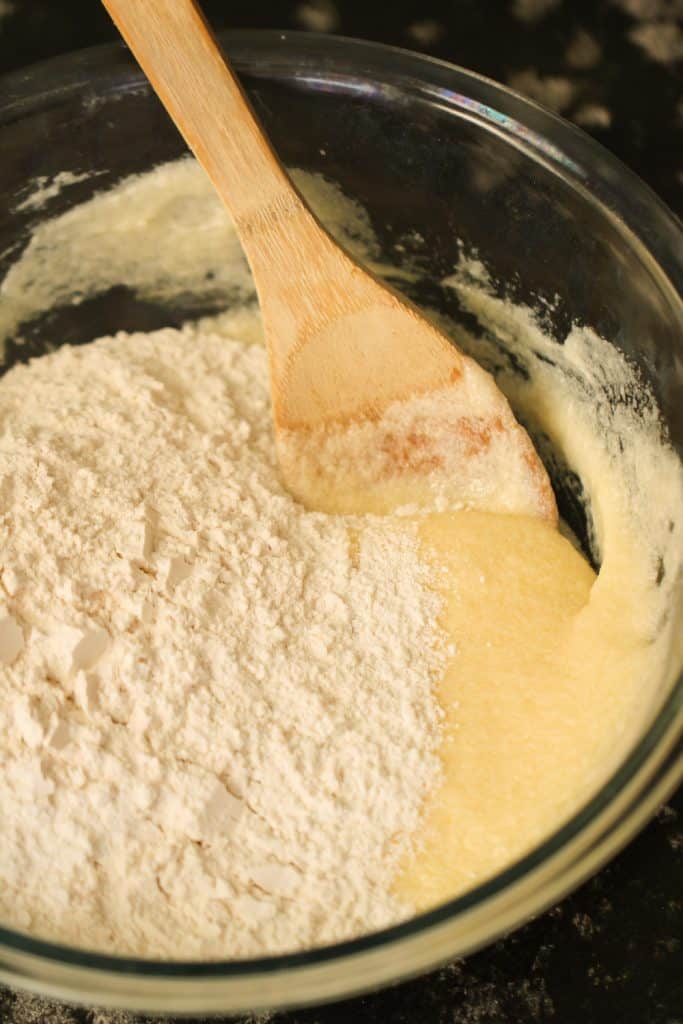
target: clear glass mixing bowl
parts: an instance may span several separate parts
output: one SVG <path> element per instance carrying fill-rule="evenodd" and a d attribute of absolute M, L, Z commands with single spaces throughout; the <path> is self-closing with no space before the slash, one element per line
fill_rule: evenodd
<path fill-rule="evenodd" d="M 329 175 L 367 208 L 388 261 L 395 259 L 394 243 L 416 232 L 425 240 L 418 254 L 425 277 L 435 282 L 451 271 L 458 254 L 456 239 L 475 249 L 520 302 L 541 294 L 558 297 L 546 315 L 559 338 L 573 319 L 591 326 L 630 357 L 655 392 L 674 445 L 683 448 L 683 240 L 679 223 L 643 183 L 581 131 L 491 81 L 436 60 L 364 42 L 276 32 L 239 32 L 223 40 L 284 163 Z M 225 1012 L 308 1003 L 343 996 L 412 975 L 483 945 L 554 902 L 611 857 L 647 819 L 681 776 L 680 737 L 683 679 L 663 679 L 654 710 L 626 759 L 590 803 L 524 859 L 466 894 L 401 925 L 351 942 L 300 954 L 237 962 L 167 963 L 104 956 L 43 941 L 0 927 L 0 978 L 11 984 L 82 1002 L 164 1012 Z M 0 84 L 0 280 L 38 224 L 126 176 L 183 154 L 183 144 L 124 48 L 105 47 L 70 55 L 4 78 Z M 21 326 L 22 347 L 8 345 L 9 360 L 41 353 L 56 336 L 74 343 L 120 328 L 151 329 L 221 305 L 217 294 L 181 295 L 167 305 L 149 304 L 112 280 L 110 289 L 96 297 L 48 310 Z M 91 175 L 54 196 L 40 209 L 20 205 L 29 179 L 66 171 Z M 580 534 L 583 526 L 570 489 L 557 479 L 561 510 Z M 447 302 L 444 291 L 423 281 L 412 296 L 436 308 Z"/>

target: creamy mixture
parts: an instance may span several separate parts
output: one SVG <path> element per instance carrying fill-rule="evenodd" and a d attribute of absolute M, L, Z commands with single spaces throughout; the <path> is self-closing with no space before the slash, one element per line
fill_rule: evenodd
<path fill-rule="evenodd" d="M 203 176 L 189 160 L 135 179 L 39 228 L 0 288 L 0 335 L 40 310 L 125 283 L 153 301 L 185 291 L 232 300 L 231 312 L 181 329 L 106 338 L 16 367 L 0 379 L 0 830 L 0 918 L 8 925 L 82 946 L 165 958 L 257 955 L 334 941 L 380 927 L 464 890 L 521 855 L 566 820 L 617 765 L 681 658 L 674 645 L 681 562 L 681 466 L 663 442 L 654 405 L 621 355 L 587 329 L 576 327 L 561 348 L 540 329 L 531 311 L 496 299 L 482 264 L 465 259 L 446 282 L 484 328 L 528 369 L 528 379 L 502 372 L 498 382 L 581 478 L 590 500 L 589 524 L 598 577 L 568 535 L 537 519 L 445 508 L 353 517 L 307 512 L 279 484 L 268 406 L 267 364 L 250 279 L 232 228 Z M 371 264 L 377 257 L 363 212 L 319 180 L 298 176 L 310 202 L 337 235 Z M 627 402 L 609 403 L 602 381 L 643 392 L 637 414 Z M 486 341 L 459 333 L 458 342 L 487 358 Z"/>

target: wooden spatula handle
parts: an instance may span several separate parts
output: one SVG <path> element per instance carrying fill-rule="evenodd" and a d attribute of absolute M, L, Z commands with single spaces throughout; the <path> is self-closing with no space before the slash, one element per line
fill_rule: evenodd
<path fill-rule="evenodd" d="M 255 214 L 262 217 L 264 210 L 295 204 L 298 198 L 262 131 L 241 87 L 222 57 L 218 46 L 197 5 L 191 0 L 102 0 L 114 22 L 239 226 L 248 228 L 249 218 Z"/>
<path fill-rule="evenodd" d="M 545 470 L 492 378 L 459 351 L 408 302 L 355 263 L 322 227 L 287 177 L 193 0 L 102 0 L 176 124 L 232 214 L 256 284 L 270 360 L 272 405 L 281 470 L 291 492 L 312 507 L 342 511 L 359 511 L 348 496 L 373 491 L 384 495 L 375 509 L 414 503 L 418 485 L 431 503 L 431 474 L 436 473 L 458 502 L 482 508 L 538 514 L 556 522 L 555 502 Z M 324 479 L 334 500 L 322 499 Z M 408 481 L 399 495 L 395 482 Z"/>

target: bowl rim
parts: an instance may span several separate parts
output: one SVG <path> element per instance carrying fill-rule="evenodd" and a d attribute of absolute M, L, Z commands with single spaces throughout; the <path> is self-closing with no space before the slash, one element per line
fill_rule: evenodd
<path fill-rule="evenodd" d="M 399 924 L 351 940 L 294 953 L 240 960 L 168 961 L 107 955 L 40 939 L 0 926 L 0 979 L 46 994 L 141 1010 L 187 1012 L 283 1007 L 348 995 L 416 973 L 481 946 L 550 905 L 594 871 L 628 841 L 683 778 L 680 732 L 683 721 L 683 678 L 681 674 L 643 734 L 599 790 L 564 824 L 512 865 L 459 896 Z M 262 69 L 293 68 L 301 56 L 319 67 L 323 55 L 330 66 L 341 57 L 341 77 L 383 76 L 461 110 L 467 106 L 473 118 L 499 133 L 598 203 L 602 213 L 618 221 L 631 243 L 642 249 L 647 263 L 683 319 L 679 280 L 683 282 L 682 224 L 652 190 L 599 143 L 549 110 L 491 79 L 448 62 L 405 49 L 348 37 L 267 29 L 235 30 L 218 34 L 239 71 L 263 56 Z M 150 88 L 122 42 L 88 48 L 45 60 L 0 77 L 0 125 L 82 88 L 102 89 L 110 76 L 121 89 Z M 476 923 L 466 938 L 454 939 L 447 926 L 470 915 Z M 324 972 L 326 966 L 349 963 L 354 977 L 340 980 Z M 378 963 L 376 954 L 403 947 L 404 955 L 388 966 Z M 477 918 L 486 907 L 499 910 L 492 928 Z M 300 991 L 292 992 L 294 975 L 310 978 Z M 644 208 L 649 211 L 648 231 L 636 215 Z M 456 91 L 456 84 L 469 86 L 480 98 Z M 624 203 L 623 194 L 634 190 L 637 202 Z M 230 981 L 247 981 L 247 987 L 225 988 Z M 420 952 L 413 940 L 432 938 Z M 562 139 L 547 143 L 556 132 Z"/>

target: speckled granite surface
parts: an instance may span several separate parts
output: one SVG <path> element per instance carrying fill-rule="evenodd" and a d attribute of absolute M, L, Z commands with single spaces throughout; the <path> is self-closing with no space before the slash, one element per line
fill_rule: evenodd
<path fill-rule="evenodd" d="M 204 0 L 205 11 L 216 28 L 243 27 L 303 28 L 368 38 L 428 52 L 501 80 L 579 123 L 631 167 L 679 214 L 683 209 L 683 95 L 680 72 L 683 60 L 683 0 L 396 0 L 372 3 L 367 0 Z M 427 1024 L 519 1024 L 550 1021 L 566 1024 L 683 1024 L 683 871 L 683 793 L 679 793 L 631 846 L 589 883 L 549 912 L 488 949 L 423 978 L 373 995 L 323 1008 L 251 1019 L 251 1024 Z M 116 35 L 97 0 L 0 0 L 0 73 L 66 51 L 114 39 Z M 148 1018 L 61 1006 L 0 989 L 0 1023 L 11 1024 L 140 1024 Z"/>

